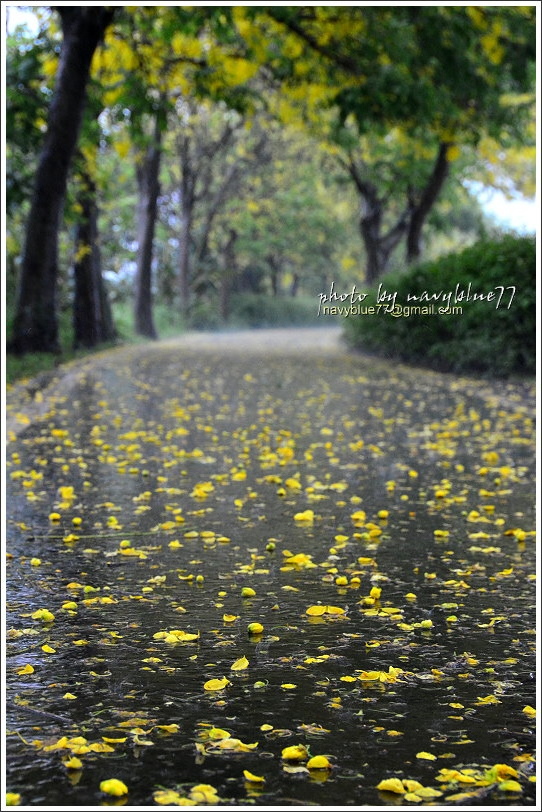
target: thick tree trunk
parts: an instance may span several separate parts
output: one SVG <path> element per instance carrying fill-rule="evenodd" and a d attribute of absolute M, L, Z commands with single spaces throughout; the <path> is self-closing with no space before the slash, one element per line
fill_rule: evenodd
<path fill-rule="evenodd" d="M 352 157 L 349 162 L 345 165 L 355 184 L 361 199 L 360 231 L 366 254 L 366 268 L 365 281 L 369 284 L 373 284 L 387 269 L 391 255 L 403 237 L 408 227 L 409 208 L 402 214 L 395 225 L 385 234 L 381 233 L 384 215 L 384 204 L 378 193 L 376 186 L 364 177 L 363 170 Z"/>
<path fill-rule="evenodd" d="M 93 347 L 105 341 L 112 341 L 116 335 L 106 290 L 102 276 L 102 264 L 98 231 L 98 207 L 96 201 L 96 187 L 89 175 L 83 175 L 81 190 L 78 197 L 78 202 L 81 207 L 80 221 L 76 226 L 74 272 L 74 280 L 75 286 L 73 308 L 74 347 Z"/>
<path fill-rule="evenodd" d="M 74 347 L 91 348 L 103 342 L 113 340 L 116 335 L 106 289 L 102 278 L 101 255 L 98 228 L 98 212 L 95 183 L 86 173 L 81 180 L 81 189 L 77 199 L 81 208 L 80 219 L 76 229 L 74 271 L 74 300 L 73 309 Z"/>
<path fill-rule="evenodd" d="M 92 56 L 114 14 L 110 7 L 57 7 L 62 23 L 63 41 L 55 89 L 48 117 L 48 127 L 36 172 L 35 183 L 26 230 L 26 237 L 20 276 L 12 340 L 9 345 L 10 350 L 19 354 L 36 351 L 59 352 L 57 311 L 58 269 L 58 234 L 62 213 L 69 166 L 78 138 L 86 95 L 86 88 Z"/>
<path fill-rule="evenodd" d="M 360 230 L 366 254 L 366 268 L 365 281 L 370 285 L 378 278 L 380 277 L 384 270 L 380 250 L 382 211 L 381 203 L 375 199 L 367 201 L 364 197 L 363 213 L 360 219 Z"/>
<path fill-rule="evenodd" d="M 447 159 L 447 151 L 450 145 L 445 143 L 441 143 L 433 169 L 428 181 L 420 196 L 419 200 L 412 209 L 407 237 L 407 260 L 409 264 L 418 261 L 422 252 L 422 230 L 428 215 L 436 201 L 449 173 L 449 163 Z"/>
<path fill-rule="evenodd" d="M 386 272 L 393 252 L 404 236 L 409 224 L 410 208 L 406 209 L 397 222 L 386 234 L 382 235 L 381 231 L 383 215 L 383 206 L 381 200 L 375 195 L 364 194 L 363 199 L 363 213 L 360 219 L 360 229 L 366 253 L 366 282 L 371 285 Z"/>
<path fill-rule="evenodd" d="M 160 190 L 159 181 L 159 174 L 161 158 L 161 130 L 157 119 L 155 126 L 154 135 L 154 143 L 149 146 L 143 159 L 137 170 L 138 191 L 139 195 L 138 210 L 138 245 L 135 302 L 135 329 L 138 334 L 154 339 L 158 336 L 153 322 L 152 301 L 152 268 L 154 236 L 157 214 L 157 202 Z"/>

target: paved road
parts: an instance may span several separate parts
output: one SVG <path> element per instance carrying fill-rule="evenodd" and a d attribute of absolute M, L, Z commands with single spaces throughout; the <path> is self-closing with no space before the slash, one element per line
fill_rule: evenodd
<path fill-rule="evenodd" d="M 212 781 L 222 797 L 247 802 L 242 768 L 267 776 L 262 803 L 334 806 L 339 791 L 348 805 L 374 807 L 379 780 L 400 775 L 438 786 L 437 763 L 419 764 L 419 750 L 444 757 L 450 770 L 472 765 L 512 764 L 511 755 L 535 745 L 525 707 L 533 705 L 535 597 L 534 488 L 534 384 L 493 382 L 417 369 L 347 351 L 336 328 L 195 334 L 101 352 L 8 391 L 7 560 L 10 726 L 22 735 L 8 738 L 9 790 L 23 793 L 23 803 L 43 801 L 50 808 L 103 802 L 99 781 L 114 776 L 130 785 L 129 806 L 149 808 L 157 782 L 168 788 Z M 68 782 L 57 752 L 38 749 L 32 742 L 82 734 L 95 741 L 112 741 L 114 752 L 85 759 L 80 784 Z M 195 731 L 211 724 L 226 728 L 242 742 L 260 742 L 257 752 L 214 759 L 212 774 L 205 759 L 193 761 Z M 323 783 L 283 771 L 282 746 L 304 742 L 334 758 L 334 777 Z M 387 674 L 390 667 L 407 670 L 408 678 L 378 692 L 359 683 L 361 669 Z M 152 743 L 137 762 L 124 726 L 134 712 Z M 154 634 L 176 628 L 198 638 L 170 648 Z M 225 696 L 207 696 L 206 683 L 228 674 Z M 264 626 L 263 648 L 246 636 L 253 620 Z M 344 612 L 313 617 L 306 609 L 317 604 Z M 251 665 L 238 673 L 231 665 L 244 655 Z M 264 721 L 282 734 L 263 738 Z M 522 777 L 525 804 L 535 789 Z M 160 733 L 161 724 L 178 728 L 171 738 Z M 310 738 L 317 722 L 326 738 Z M 44 609 L 54 614 L 54 623 L 42 622 Z M 371 607 L 381 590 L 382 611 Z M 255 587 L 247 603 L 243 586 Z"/>

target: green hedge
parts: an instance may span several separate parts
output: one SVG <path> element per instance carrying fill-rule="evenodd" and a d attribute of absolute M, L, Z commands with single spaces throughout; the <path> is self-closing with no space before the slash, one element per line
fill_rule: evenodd
<path fill-rule="evenodd" d="M 395 294 L 395 315 L 382 306 L 373 314 L 356 314 L 355 308 L 345 321 L 345 338 L 350 345 L 361 350 L 419 365 L 460 373 L 480 373 L 503 378 L 512 374 L 531 375 L 535 373 L 536 298 L 536 254 L 534 237 L 505 236 L 497 241 L 479 242 L 459 253 L 417 266 L 402 274 L 385 276 L 369 293 L 363 303 L 356 303 L 359 308 L 377 305 L 378 293 Z M 447 306 L 446 296 L 450 292 L 450 312 L 438 313 L 439 309 Z M 416 312 L 416 308 L 431 307 L 435 314 Z M 423 300 L 442 291 L 443 296 L 437 301 Z M 492 292 L 493 301 L 474 299 L 482 294 L 487 297 Z M 500 285 L 505 288 L 499 304 Z M 515 285 L 515 294 L 507 288 Z M 398 315 L 400 305 L 403 313 L 408 315 Z M 426 291 L 426 297 L 416 299 Z"/>

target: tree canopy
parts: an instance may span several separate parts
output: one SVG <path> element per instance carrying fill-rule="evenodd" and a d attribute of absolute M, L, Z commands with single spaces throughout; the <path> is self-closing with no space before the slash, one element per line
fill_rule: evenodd
<path fill-rule="evenodd" d="M 20 218 L 10 244 L 21 257 L 12 347 L 16 350 L 57 349 L 57 287 L 62 274 L 56 259 L 59 231 L 72 210 L 73 157 L 76 145 L 103 208 L 99 226 L 112 235 L 109 200 L 131 200 L 137 187 L 138 211 L 133 201 L 131 239 L 117 237 L 117 251 L 136 246 L 135 321 L 142 333 L 153 336 L 152 308 L 154 256 L 169 252 L 155 241 L 177 220 L 175 274 L 178 305 L 186 314 L 203 289 L 202 277 L 217 291 L 226 272 L 235 291 L 234 267 L 255 272 L 256 257 L 273 258 L 262 271 L 277 292 L 275 264 L 280 264 L 279 276 L 297 280 L 291 290 L 310 278 L 310 245 L 330 245 L 319 255 L 343 270 L 356 256 L 349 239 L 332 248 L 334 230 L 342 219 L 341 202 L 348 181 L 351 223 L 363 239 L 356 277 L 370 280 L 385 272 L 403 242 L 408 262 L 418 258 L 424 249 L 422 234 L 444 220 L 433 214 L 467 176 L 501 188 L 533 191 L 535 6 L 443 6 L 123 6 L 93 14 L 92 8 L 40 7 L 41 33 L 30 41 L 20 30 L 8 36 L 7 181 L 9 211 L 24 211 L 32 193 L 33 206 L 27 215 L 25 251 Z M 64 81 L 73 28 L 78 26 L 86 43 L 69 75 L 80 84 L 77 105 Z M 52 184 L 39 182 L 51 145 L 60 167 Z M 306 163 L 307 171 L 280 171 L 282 147 L 292 164 Z M 62 102 L 68 119 L 59 125 L 55 117 Z M 178 173 L 176 190 L 167 182 Z M 113 175 L 100 171 L 118 165 Z M 55 206 L 47 199 L 55 189 Z"/>

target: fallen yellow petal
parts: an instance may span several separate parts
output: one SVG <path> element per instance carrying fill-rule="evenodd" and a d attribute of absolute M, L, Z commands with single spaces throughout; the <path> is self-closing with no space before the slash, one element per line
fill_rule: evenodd
<path fill-rule="evenodd" d="M 305 745 L 294 745 L 286 747 L 282 751 L 282 758 L 286 760 L 291 760 L 295 761 L 304 760 L 308 757 L 308 751 Z"/>
<path fill-rule="evenodd" d="M 244 770 L 243 773 L 245 780 L 252 783 L 261 783 L 265 782 L 265 778 L 261 776 L 256 775 L 247 770 Z"/>
<path fill-rule="evenodd" d="M 326 606 L 316 605 L 307 607 L 306 614 L 312 616 L 320 616 L 326 613 Z"/>
<path fill-rule="evenodd" d="M 398 794 L 405 794 L 405 789 L 402 782 L 397 778 L 391 778 L 389 779 L 385 779 L 379 782 L 379 783 L 376 787 L 378 790 L 392 792 Z"/>
<path fill-rule="evenodd" d="M 318 755 L 310 758 L 306 765 L 309 770 L 314 769 L 327 769 L 331 768 L 331 764 L 325 755 Z"/>
<path fill-rule="evenodd" d="M 204 690 L 209 691 L 216 691 L 221 690 L 227 686 L 231 682 L 225 677 L 219 679 L 216 678 L 208 680 L 204 685 Z"/>
<path fill-rule="evenodd" d="M 105 780 L 100 783 L 100 790 L 105 793 L 111 795 L 119 797 L 124 795 L 128 793 L 128 789 L 126 785 L 121 781 L 117 779 L 114 778 Z"/>
<path fill-rule="evenodd" d="M 245 655 L 237 660 L 230 666 L 231 670 L 236 671 L 244 670 L 249 666 L 249 662 Z"/>
<path fill-rule="evenodd" d="M 82 768 L 83 763 L 78 757 L 72 756 L 71 758 L 63 762 L 63 766 L 68 769 L 78 770 Z"/>

